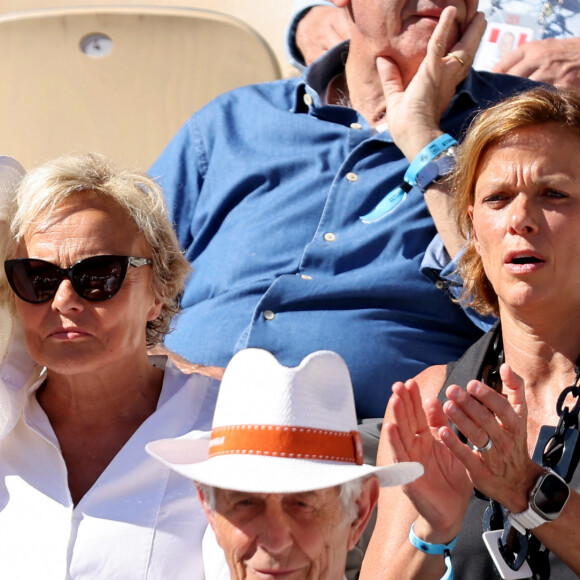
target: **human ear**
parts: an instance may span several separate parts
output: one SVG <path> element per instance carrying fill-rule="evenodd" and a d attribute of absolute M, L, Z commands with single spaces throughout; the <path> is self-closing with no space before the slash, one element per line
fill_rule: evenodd
<path fill-rule="evenodd" d="M 163 305 L 163 301 L 159 298 L 156 297 L 150 307 L 148 312 L 147 319 L 149 321 L 156 320 L 159 316 Z"/>
<path fill-rule="evenodd" d="M 351 524 L 348 541 L 348 550 L 351 550 L 355 546 L 366 527 L 372 514 L 373 510 L 377 503 L 379 494 L 379 485 L 377 477 L 371 476 L 364 481 L 360 494 L 356 501 L 357 509 L 357 516 Z"/>
<path fill-rule="evenodd" d="M 206 499 L 204 495 L 201 487 L 196 486 L 198 498 L 201 504 L 202 508 L 209 523 L 210 524 L 219 543 L 219 537 L 215 519 L 215 514 L 210 508 Z"/>

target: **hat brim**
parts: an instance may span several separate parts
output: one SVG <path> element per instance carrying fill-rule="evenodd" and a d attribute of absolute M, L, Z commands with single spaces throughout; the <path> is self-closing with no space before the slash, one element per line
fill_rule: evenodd
<path fill-rule="evenodd" d="M 234 454 L 217 456 L 207 459 L 209 444 L 209 439 L 199 432 L 199 438 L 164 439 L 149 443 L 146 448 L 147 452 L 178 473 L 197 482 L 214 487 L 257 493 L 295 493 L 337 486 L 359 478 L 374 475 L 378 478 L 381 487 L 401 485 L 411 482 L 423 474 L 423 465 L 415 462 L 404 462 L 381 467 L 315 460 L 276 457 L 248 454 Z"/>

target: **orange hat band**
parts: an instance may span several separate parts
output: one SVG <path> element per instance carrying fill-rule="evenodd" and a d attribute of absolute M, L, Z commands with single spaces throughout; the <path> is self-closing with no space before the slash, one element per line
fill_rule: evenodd
<path fill-rule="evenodd" d="M 356 430 L 348 432 L 324 430 L 305 427 L 284 427 L 273 425 L 238 425 L 234 426 L 213 428 L 209 445 L 209 458 L 220 455 L 235 454 L 261 455 L 288 458 L 309 459 L 344 462 L 362 465 L 364 461 L 364 454 L 361 434 Z"/>

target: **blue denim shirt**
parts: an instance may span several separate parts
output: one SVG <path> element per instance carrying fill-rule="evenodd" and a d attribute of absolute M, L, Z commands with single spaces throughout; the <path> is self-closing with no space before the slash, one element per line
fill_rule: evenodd
<path fill-rule="evenodd" d="M 189 119 L 149 171 L 165 189 L 172 220 L 193 271 L 182 299 L 183 310 L 165 345 L 194 363 L 225 366 L 234 352 L 245 347 L 262 347 L 274 353 L 283 365 L 296 365 L 310 352 L 324 348 L 340 353 L 350 367 L 359 417 L 382 417 L 394 381 L 408 379 L 430 365 L 457 359 L 482 332 L 450 297 L 435 268 L 420 268 L 436 230 L 421 193 L 415 188 L 393 212 L 374 223 L 360 221 L 390 191 L 399 184 L 409 164 L 386 131 L 377 134 L 353 108 L 323 105 L 319 96 L 332 76 L 343 70 L 343 48 L 338 47 L 308 69 L 306 77 L 240 88 L 217 98 Z M 442 129 L 457 138 L 477 109 L 525 87 L 521 78 L 471 72 L 442 119 Z"/>

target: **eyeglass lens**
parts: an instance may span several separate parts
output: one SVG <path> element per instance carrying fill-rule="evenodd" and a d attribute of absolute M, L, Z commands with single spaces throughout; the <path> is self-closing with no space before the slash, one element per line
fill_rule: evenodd
<path fill-rule="evenodd" d="M 104 255 L 91 257 L 80 261 L 69 268 L 62 268 L 40 259 L 31 259 L 9 260 L 5 262 L 5 268 L 9 283 L 16 294 L 24 301 L 35 303 L 41 303 L 53 299 L 62 281 L 66 278 L 70 279 L 74 289 L 82 298 L 93 301 L 101 301 L 111 299 L 120 289 L 124 280 L 130 260 L 127 256 Z M 140 266 L 151 261 L 143 259 L 143 263 L 135 264 Z"/>

